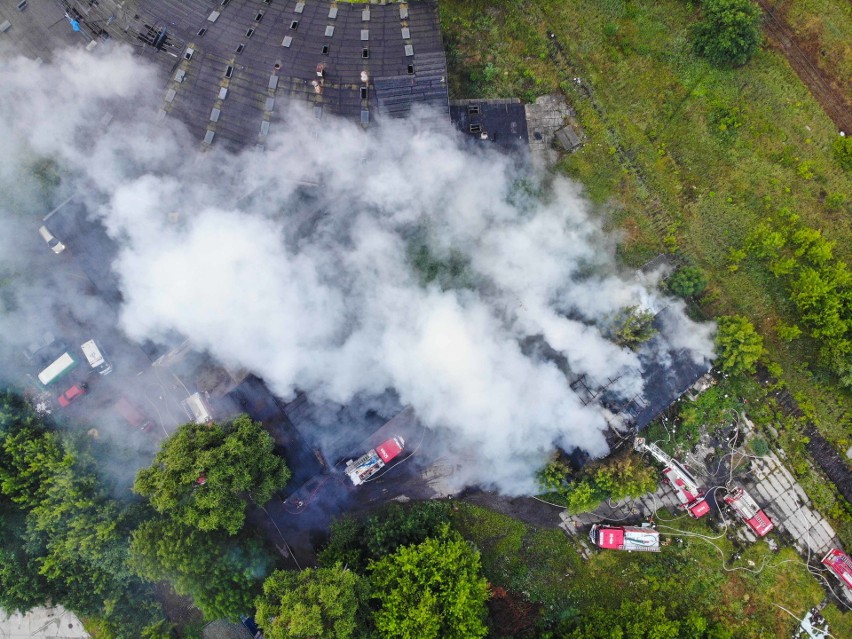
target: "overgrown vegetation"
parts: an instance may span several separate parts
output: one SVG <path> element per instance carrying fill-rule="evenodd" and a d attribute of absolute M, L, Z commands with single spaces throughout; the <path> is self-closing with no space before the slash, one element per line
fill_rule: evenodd
<path fill-rule="evenodd" d="M 629 497 L 637 497 L 654 491 L 658 483 L 657 473 L 651 467 L 643 463 L 638 455 L 628 451 L 601 461 L 585 465 L 581 471 L 574 472 L 569 463 L 560 457 L 556 457 L 539 472 L 539 484 L 544 493 L 543 498 L 563 504 L 573 513 L 588 512 L 595 509 L 602 501 L 609 499 L 616 501 Z"/>
<path fill-rule="evenodd" d="M 825 239 L 821 232 L 802 223 L 801 217 L 788 209 L 781 209 L 777 215 L 768 217 L 757 225 L 746 239 L 746 253 L 764 262 L 771 274 L 783 281 L 800 320 L 816 343 L 820 345 L 819 362 L 836 376 L 841 386 L 852 387 L 852 274 L 845 263 L 834 256 L 834 242 Z M 796 325 L 783 326 L 778 335 L 788 341 L 799 336 L 801 332 Z"/>
<path fill-rule="evenodd" d="M 723 371 L 736 374 L 745 373 L 754 373 L 758 362 L 765 353 L 763 345 L 763 340 L 749 320 L 741 316 L 725 316 L 717 319 L 718 330 L 715 340 L 718 357 L 717 363 Z"/>
<path fill-rule="evenodd" d="M 692 28 L 696 52 L 718 66 L 731 66 L 738 67 L 747 63 L 756 50 L 761 40 L 760 23 L 760 9 L 750 0 L 702 0 L 702 19 Z"/>

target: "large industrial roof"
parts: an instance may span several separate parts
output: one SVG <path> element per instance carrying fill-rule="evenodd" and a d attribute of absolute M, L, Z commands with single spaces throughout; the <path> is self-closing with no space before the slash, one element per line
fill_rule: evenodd
<path fill-rule="evenodd" d="M 425 0 L 387 4 L 348 3 L 325 0 L 100 0 L 97 4 L 84 0 L 63 0 L 53 3 L 29 3 L 21 12 L 4 4 L 0 24 L 9 13 L 10 29 L 0 35 L 28 56 L 50 58 L 50 49 L 64 44 L 100 42 L 110 39 L 131 43 L 140 55 L 160 66 L 166 84 L 163 90 L 163 113 L 181 119 L 202 143 L 225 143 L 233 147 L 262 144 L 284 116 L 286 104 L 293 99 L 308 104 L 320 124 L 326 114 L 339 115 L 368 127 L 383 116 L 404 116 L 419 104 L 433 106 L 430 117 L 449 122 L 449 112 L 445 60 L 435 1 Z"/>

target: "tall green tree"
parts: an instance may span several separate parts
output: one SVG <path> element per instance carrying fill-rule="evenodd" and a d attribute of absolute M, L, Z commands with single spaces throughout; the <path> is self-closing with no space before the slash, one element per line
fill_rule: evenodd
<path fill-rule="evenodd" d="M 98 618 L 105 632 L 117 637 L 138 637 L 148 628 L 163 622 L 162 611 L 153 596 L 151 587 L 132 574 L 126 563 L 130 530 L 135 523 L 134 505 L 116 499 L 99 475 L 95 456 L 88 449 L 94 442 L 51 430 L 18 396 L 2 391 L 0 398 L 0 553 L 0 607 L 22 609 L 49 602 L 61 604 L 79 614 Z"/>
<path fill-rule="evenodd" d="M 657 332 L 653 325 L 654 314 L 647 310 L 640 310 L 638 306 L 631 306 L 620 311 L 614 320 L 612 329 L 614 341 L 620 345 L 636 350 L 645 342 L 652 338 Z"/>
<path fill-rule="evenodd" d="M 307 569 L 299 572 L 277 571 L 268 577 L 263 586 L 264 594 L 256 600 L 258 623 L 262 626 L 266 639 L 352 639 L 365 635 L 366 618 L 365 605 L 369 590 L 367 581 L 362 577 L 338 564 L 329 568 Z"/>
<path fill-rule="evenodd" d="M 359 571 L 364 570 L 370 559 L 378 559 L 393 552 L 400 546 L 419 543 L 431 536 L 437 536 L 447 520 L 448 508 L 446 502 L 436 501 L 429 501 L 403 505 L 393 503 L 366 518 L 345 517 L 332 523 L 329 543 L 319 554 L 320 562 L 327 567 L 339 563 Z"/>
<path fill-rule="evenodd" d="M 708 283 L 707 278 L 703 271 L 695 267 L 689 266 L 685 266 L 676 270 L 668 279 L 666 283 L 669 290 L 676 295 L 683 297 L 691 297 L 699 294 L 704 291 Z"/>
<path fill-rule="evenodd" d="M 0 609 L 11 612 L 16 611 L 25 612 L 47 601 L 54 593 L 50 583 L 35 568 L 36 558 L 26 541 L 26 529 L 25 514 L 4 498 L 0 498 Z"/>
<path fill-rule="evenodd" d="M 746 64 L 757 49 L 761 41 L 760 22 L 761 10 L 750 0 L 706 0 L 702 3 L 703 17 L 693 28 L 694 45 L 697 53 L 706 58 L 714 65 L 738 67 Z"/>
<path fill-rule="evenodd" d="M 235 535 L 243 526 L 248 498 L 260 504 L 267 502 L 275 491 L 287 484 L 290 474 L 283 460 L 273 452 L 274 442 L 260 424 L 243 415 L 224 425 L 185 424 L 166 440 L 151 466 L 139 472 L 133 489 L 148 498 L 155 509 L 187 525 L 203 531 L 223 530 Z"/>
<path fill-rule="evenodd" d="M 762 338 L 748 319 L 742 316 L 724 316 L 717 319 L 718 329 L 715 341 L 717 350 L 718 358 L 717 362 L 724 371 L 732 373 L 753 373 L 756 369 L 757 362 L 763 355 L 765 351 Z"/>
<path fill-rule="evenodd" d="M 377 636 L 389 639 L 473 639 L 486 636 L 487 630 L 484 620 L 488 595 L 487 583 L 482 576 L 479 553 L 447 526 L 438 538 L 430 538 L 417 545 L 400 547 L 396 552 L 370 564 L 372 594 L 379 606 L 374 615 Z"/>
<path fill-rule="evenodd" d="M 179 595 L 189 595 L 207 620 L 233 619 L 252 610 L 254 598 L 259 594 L 263 577 L 270 571 L 272 558 L 259 541 L 253 537 L 241 536 L 235 539 L 221 532 L 204 532 L 167 517 L 157 517 L 142 523 L 132 534 L 129 563 L 136 574 L 150 581 L 169 581 Z"/>
<path fill-rule="evenodd" d="M 637 497 L 654 491 L 657 487 L 658 481 L 657 474 L 653 468 L 642 462 L 638 455 L 632 453 L 613 458 L 596 469 L 593 474 L 594 481 L 598 489 L 606 493 L 608 497 L 616 502 L 627 497 Z"/>

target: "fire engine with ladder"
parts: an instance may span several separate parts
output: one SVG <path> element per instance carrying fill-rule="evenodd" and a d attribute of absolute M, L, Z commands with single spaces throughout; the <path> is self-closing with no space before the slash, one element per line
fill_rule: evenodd
<path fill-rule="evenodd" d="M 694 518 L 700 518 L 707 514 L 710 509 L 709 505 L 705 500 L 703 494 L 698 485 L 697 481 L 684 465 L 671 457 L 655 444 L 646 442 L 645 438 L 637 437 L 634 442 L 634 450 L 641 452 L 647 451 L 664 466 L 663 474 L 666 480 L 673 489 L 681 505 Z"/>
<path fill-rule="evenodd" d="M 764 536 L 774 529 L 774 524 L 770 519 L 745 490 L 741 487 L 737 487 L 723 497 L 723 501 L 730 506 L 734 511 L 748 526 L 754 533 L 760 537 Z"/>
<path fill-rule="evenodd" d="M 395 436 L 372 449 L 356 460 L 348 460 L 345 471 L 354 485 L 359 486 L 373 477 L 378 471 L 395 458 L 403 451 L 405 444 L 404 439 L 400 436 Z"/>

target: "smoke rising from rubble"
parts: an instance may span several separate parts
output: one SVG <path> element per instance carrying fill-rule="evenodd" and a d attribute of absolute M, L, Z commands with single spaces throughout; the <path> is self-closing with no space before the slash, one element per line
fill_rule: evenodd
<path fill-rule="evenodd" d="M 533 487 L 532 473 L 554 444 L 604 455 L 605 411 L 582 404 L 555 363 L 523 346 L 539 336 L 564 357 L 574 374 L 584 373 L 594 386 L 617 378 L 611 389 L 626 398 L 642 390 L 638 356 L 606 339 L 608 324 L 619 309 L 637 304 L 654 310 L 675 305 L 678 322 L 667 337 L 699 359 L 711 356 L 710 328 L 688 321 L 679 304 L 655 292 L 653 277 L 644 282 L 615 268 L 613 239 L 605 234 L 577 186 L 559 177 L 544 185 L 504 154 L 467 148 L 454 132 L 420 129 L 416 118 L 387 122 L 365 134 L 357 125 L 325 117 L 320 124 L 296 107 L 274 129 L 265 149 L 233 154 L 214 144 L 208 152 L 175 121 L 155 122 L 162 91 L 153 73 L 122 48 L 103 56 L 69 51 L 53 66 L 15 58 L 4 63 L 0 129 L 6 151 L 0 161 L 3 189 L 13 188 L 28 157 L 49 157 L 63 168 L 62 192 L 76 191 L 120 246 L 114 265 L 124 298 L 120 325 L 134 340 L 155 339 L 176 330 L 229 366 L 241 366 L 256 372 L 284 399 L 303 389 L 313 398 L 345 403 L 349 398 L 393 388 L 424 424 L 441 432 L 446 449 L 465 458 L 466 479 L 518 493 Z M 13 215 L 4 196 L 3 227 Z M 427 282 L 430 267 L 440 276 Z M 38 201 L 31 192 L 18 199 Z"/>

